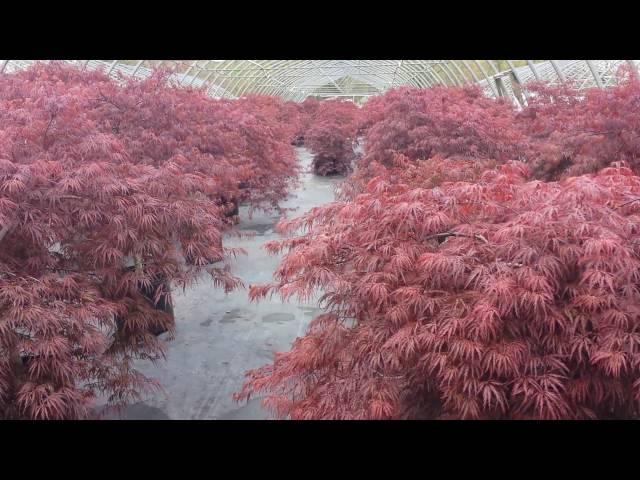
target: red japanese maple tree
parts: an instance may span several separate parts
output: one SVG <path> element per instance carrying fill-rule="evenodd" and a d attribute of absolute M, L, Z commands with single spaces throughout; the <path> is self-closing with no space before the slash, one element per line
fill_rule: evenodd
<path fill-rule="evenodd" d="M 410 418 L 534 419 L 636 418 L 640 412 L 640 253 L 636 239 L 640 217 L 640 179 L 637 170 L 639 80 L 624 74 L 618 87 L 579 91 L 568 84 L 557 86 L 531 85 L 528 106 L 519 113 L 505 101 L 486 98 L 477 88 L 395 89 L 365 104 L 359 125 L 365 136 L 365 154 L 341 190 L 340 201 L 316 209 L 295 220 L 281 222 L 280 230 L 291 237 L 266 245 L 271 252 L 287 251 L 272 284 L 251 287 L 253 300 L 272 294 L 305 299 L 319 291 L 328 313 L 315 318 L 305 336 L 296 340 L 290 352 L 277 354 L 273 364 L 251 371 L 238 399 L 265 393 L 264 404 L 278 416 L 299 419 L 375 419 Z"/>
<path fill-rule="evenodd" d="M 477 158 L 493 158 L 500 161 L 515 160 L 517 155 L 516 145 L 519 139 L 519 132 L 512 127 L 514 112 L 513 106 L 504 99 L 487 98 L 478 87 L 437 87 L 426 89 L 407 87 L 398 88 L 385 93 L 378 101 L 372 100 L 365 104 L 361 117 L 373 123 L 367 130 L 366 151 L 368 158 L 383 164 L 397 153 L 402 153 L 412 160 L 427 159 L 437 154 L 443 157 L 458 156 Z"/>
<path fill-rule="evenodd" d="M 528 182 L 524 164 L 509 164 L 484 172 L 477 182 L 448 182 L 433 188 L 419 188 L 375 178 L 354 201 L 333 203 L 280 226 L 290 233 L 306 227 L 308 232 L 268 245 L 271 251 L 289 250 L 277 271 L 275 283 L 251 288 L 253 299 L 274 293 L 286 298 L 322 291 L 322 305 L 330 312 L 315 319 L 305 336 L 296 340 L 290 352 L 277 354 L 274 363 L 248 373 L 248 380 L 237 399 L 265 392 L 265 404 L 279 416 L 297 419 L 381 419 L 404 418 L 521 419 L 632 418 L 638 415 L 640 395 L 640 263 L 637 237 L 640 217 L 640 178 L 622 164 L 591 175 L 570 178 L 558 183 Z"/>
<path fill-rule="evenodd" d="M 145 388 L 158 386 L 132 368 L 136 358 L 158 359 L 163 357 L 163 345 L 153 333 L 173 328 L 171 316 L 157 307 L 170 302 L 169 289 L 187 286 L 207 271 L 216 286 L 231 290 L 241 284 L 230 272 L 224 259 L 238 251 L 222 247 L 222 232 L 230 227 L 225 215 L 231 202 L 248 201 L 252 206 L 273 205 L 286 194 L 287 180 L 295 176 L 290 143 L 275 126 L 231 102 L 214 100 L 197 91 L 172 87 L 163 71 L 143 81 L 122 78 L 118 83 L 99 72 L 88 72 L 54 62 L 36 65 L 24 71 L 0 76 L 0 418 L 57 419 L 82 418 L 91 415 L 92 402 L 98 392 L 107 396 L 111 404 L 124 404 L 136 398 Z"/>
<path fill-rule="evenodd" d="M 278 209 L 279 202 L 284 200 L 295 183 L 299 173 L 299 166 L 291 143 L 298 125 L 297 115 L 288 104 L 270 97 L 253 96 L 230 102 L 231 110 L 226 112 L 223 117 L 242 136 L 242 140 L 235 143 L 233 148 L 229 148 L 227 152 L 233 152 L 234 164 L 243 174 L 239 184 L 241 188 L 240 203 L 247 203 L 251 208 Z"/>
<path fill-rule="evenodd" d="M 316 113 L 319 107 L 320 103 L 317 99 L 308 96 L 303 102 L 296 104 L 298 111 L 298 128 L 293 143 L 297 146 L 303 146 L 305 142 L 305 137 L 306 133 L 309 129 L 314 121 Z"/>
<path fill-rule="evenodd" d="M 217 183 L 217 192 L 211 194 L 213 199 L 225 207 L 228 213 L 236 213 L 239 203 L 246 203 L 252 208 L 274 208 L 285 198 L 298 173 L 298 167 L 290 139 L 293 134 L 282 111 L 284 107 L 281 101 L 260 97 L 249 97 L 236 101 L 214 100 L 201 91 L 171 85 L 168 81 L 168 72 L 158 71 L 151 77 L 142 81 L 123 77 L 121 86 L 110 81 L 109 88 L 101 88 L 97 96 L 101 103 L 97 113 L 104 128 L 117 134 L 131 151 L 130 161 L 159 165 L 179 155 L 178 165 L 186 171 L 202 173 Z"/>
<path fill-rule="evenodd" d="M 333 99 L 321 102 L 313 118 L 313 122 L 305 137 L 305 143 L 314 155 L 313 164 L 313 169 L 316 174 L 324 176 L 329 175 L 345 175 L 351 171 L 353 162 L 356 158 L 353 146 L 358 128 L 359 107 L 352 102 Z"/>
<path fill-rule="evenodd" d="M 557 86 L 534 84 L 527 87 L 531 94 L 528 98 L 528 106 L 517 115 L 515 125 L 528 140 L 522 149 L 535 177 L 551 180 L 586 173 L 591 173 L 618 161 L 626 161 L 635 172 L 640 173 L 640 143 L 638 106 L 640 102 L 640 79 L 625 66 L 618 73 L 618 84 L 604 89 L 600 88 L 579 89 L 569 83 Z"/>
<path fill-rule="evenodd" d="M 369 180 L 385 171 L 388 179 L 405 178 L 405 169 L 411 164 L 437 157 L 444 161 L 487 161 L 492 164 L 513 160 L 525 160 L 524 149 L 520 147 L 526 140 L 524 133 L 514 125 L 516 112 L 511 104 L 502 99 L 487 98 L 478 87 L 438 87 L 426 89 L 407 87 L 393 89 L 378 97 L 369 100 L 363 107 L 360 116 L 360 129 L 364 135 L 365 153 L 356 165 L 355 171 L 343 189 L 357 191 L 363 188 Z M 398 164 L 399 154 L 403 160 Z"/>
<path fill-rule="evenodd" d="M 298 103 L 289 101 L 285 101 L 281 98 L 272 96 L 251 94 L 232 102 L 234 107 L 251 114 L 261 120 L 264 124 L 268 125 L 280 140 L 290 142 L 294 140 L 300 127 L 301 115 L 301 109 Z"/>

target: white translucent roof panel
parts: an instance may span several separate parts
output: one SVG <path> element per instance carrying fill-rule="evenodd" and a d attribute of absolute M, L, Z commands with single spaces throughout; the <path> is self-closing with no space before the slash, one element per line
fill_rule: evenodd
<path fill-rule="evenodd" d="M 479 83 L 489 95 L 505 95 L 516 99 L 518 89 L 528 82 L 537 79 L 554 82 L 564 79 L 571 80 L 581 88 L 612 85 L 615 81 L 617 69 L 626 61 L 638 68 L 638 61 L 608 60 L 506 61 L 481 60 L 240 60 L 76 60 L 71 62 L 83 68 L 103 70 L 110 75 L 124 74 L 139 77 L 147 77 L 155 67 L 169 68 L 172 72 L 172 79 L 182 85 L 205 89 L 211 96 L 232 98 L 252 93 L 280 96 L 289 100 L 300 101 L 309 96 L 324 97 L 365 97 L 378 94 L 398 85 L 429 87 L 436 85 L 462 85 L 468 83 Z M 27 60 L 0 60 L 0 72 L 11 72 L 33 63 Z"/>

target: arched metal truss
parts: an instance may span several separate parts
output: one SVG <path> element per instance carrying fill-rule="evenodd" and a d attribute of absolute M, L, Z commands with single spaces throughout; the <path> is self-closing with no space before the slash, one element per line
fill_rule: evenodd
<path fill-rule="evenodd" d="M 526 66 L 514 67 L 509 60 L 510 68 L 496 74 L 489 80 L 479 82 L 487 94 L 496 94 L 502 96 L 509 96 L 520 103 L 524 101 L 523 85 L 531 81 L 542 81 L 552 84 L 558 84 L 565 81 L 569 81 L 579 89 L 594 87 L 605 87 L 615 85 L 618 80 L 617 72 L 624 65 L 630 66 L 632 74 L 637 75 L 640 64 L 638 60 L 550 60 L 537 63 L 528 60 Z"/>
<path fill-rule="evenodd" d="M 626 62 L 637 72 L 639 65 L 638 61 L 611 60 L 550 60 L 546 61 L 438 60 L 204 60 L 182 61 L 126 60 L 76 60 L 70 62 L 86 69 L 102 69 L 110 75 L 124 74 L 139 77 L 147 77 L 155 67 L 170 68 L 174 80 L 185 86 L 204 88 L 210 96 L 232 98 L 252 93 L 280 96 L 288 100 L 301 101 L 309 96 L 362 98 L 377 94 L 395 86 L 404 85 L 427 87 L 438 85 L 460 85 L 478 82 L 490 96 L 507 96 L 521 103 L 525 102 L 524 85 L 531 80 L 541 80 L 553 83 L 568 80 L 573 81 L 580 88 L 609 86 L 615 83 L 617 69 Z M 33 61 L 19 60 L 0 60 L 0 73 L 14 71 L 29 65 Z"/>

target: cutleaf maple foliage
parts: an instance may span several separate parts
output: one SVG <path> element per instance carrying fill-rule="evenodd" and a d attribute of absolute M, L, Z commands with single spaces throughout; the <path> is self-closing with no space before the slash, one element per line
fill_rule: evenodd
<path fill-rule="evenodd" d="M 292 110 L 291 105 L 271 97 L 259 96 L 253 96 L 230 102 L 232 109 L 219 117 L 222 121 L 231 122 L 232 127 L 242 135 L 242 140 L 226 151 L 234 152 L 234 164 L 244 173 L 239 184 L 242 193 L 239 198 L 239 203 L 248 203 L 251 208 L 274 208 L 279 209 L 278 205 L 280 201 L 284 200 L 299 175 L 299 167 L 291 142 L 298 124 L 296 109 Z"/>
<path fill-rule="evenodd" d="M 298 124 L 296 133 L 293 144 L 297 146 L 303 146 L 305 141 L 305 136 L 315 118 L 316 113 L 319 107 L 320 103 L 317 99 L 308 96 L 302 103 L 296 104 L 298 111 Z"/>
<path fill-rule="evenodd" d="M 528 84 L 529 95 L 527 106 L 519 112 L 510 104 L 502 99 L 486 98 L 477 87 L 440 87 L 425 89 L 405 87 L 391 90 L 366 102 L 360 117 L 360 129 L 365 135 L 366 152 L 358 162 L 354 173 L 342 189 L 346 193 L 361 191 L 370 179 L 378 175 L 386 175 L 389 179 L 408 180 L 404 169 L 411 165 L 436 158 L 446 163 L 453 161 L 471 161 L 490 166 L 512 160 L 522 161 L 530 165 L 531 178 L 555 180 L 569 176 L 595 172 L 617 161 L 625 161 L 634 171 L 638 171 L 639 146 L 637 105 L 640 97 L 640 79 L 622 67 L 617 85 L 606 89 L 596 88 L 581 90 L 568 83 L 553 86 L 537 83 Z"/>
<path fill-rule="evenodd" d="M 493 99 L 485 97 L 479 87 L 438 87 L 423 89 L 405 87 L 391 90 L 379 99 L 367 102 L 363 108 L 362 117 L 364 123 L 372 123 L 366 130 L 366 150 L 367 162 L 375 161 L 384 165 L 398 152 L 413 160 L 426 159 L 438 154 L 446 158 L 453 156 L 480 158 L 493 158 L 500 161 L 516 159 L 519 132 L 512 127 L 514 112 L 512 105 L 503 99 Z"/>
<path fill-rule="evenodd" d="M 292 134 L 282 122 L 284 118 L 282 102 L 259 96 L 245 98 L 238 101 L 215 101 L 200 91 L 168 85 L 167 72 L 158 71 L 151 77 L 142 81 L 129 78 L 123 79 L 124 87 L 110 82 L 110 89 L 101 89 L 98 93 L 103 125 L 125 141 L 131 150 L 130 161 L 149 163 L 156 166 L 179 157 L 177 162 L 184 171 L 201 173 L 216 181 L 217 192 L 210 193 L 213 199 L 233 212 L 240 203 L 247 203 L 253 208 L 273 208 L 285 197 L 292 182 L 296 177 L 298 170 L 294 152 L 289 144 Z"/>
<path fill-rule="evenodd" d="M 353 147 L 358 128 L 359 116 L 359 107 L 352 102 L 339 100 L 328 100 L 320 103 L 314 116 L 312 125 L 306 133 L 305 143 L 314 155 L 313 164 L 313 169 L 315 173 L 322 176 L 333 175 L 345 175 L 351 171 L 353 162 L 356 158 Z"/>
<path fill-rule="evenodd" d="M 432 175 L 431 168 L 441 169 L 441 176 L 454 180 L 458 166 L 471 163 L 488 168 L 510 160 L 526 160 L 523 146 L 527 137 L 514 125 L 516 113 L 512 105 L 502 99 L 487 98 L 478 87 L 439 87 L 427 89 L 403 87 L 390 90 L 383 95 L 370 99 L 362 108 L 359 127 L 364 136 L 365 154 L 357 161 L 354 172 L 341 188 L 341 195 L 345 198 L 364 189 L 369 181 L 376 176 L 383 175 L 390 181 L 407 182 L 423 187 L 428 186 L 420 183 L 423 175 L 415 172 L 423 169 L 422 162 L 428 162 L 425 174 Z"/>
<path fill-rule="evenodd" d="M 475 182 L 445 182 L 434 188 L 420 188 L 375 177 L 353 201 L 329 203 L 279 227 L 290 234 L 306 227 L 307 232 L 268 245 L 271 251 L 289 250 L 276 273 L 276 283 L 251 288 L 254 299 L 271 294 L 306 297 L 315 290 L 323 291 L 322 304 L 329 312 L 314 319 L 306 336 L 296 340 L 290 352 L 277 354 L 273 364 L 251 371 L 239 398 L 266 392 L 265 404 L 279 416 L 300 419 L 381 419 L 404 418 L 522 419 L 621 418 L 637 417 L 640 397 L 640 262 L 637 238 L 640 215 L 640 178 L 624 165 L 615 165 L 596 174 L 569 178 L 560 182 L 526 181 L 528 174 L 525 164 L 510 163 L 486 172 Z"/>
<path fill-rule="evenodd" d="M 625 161 L 636 173 L 640 173 L 640 145 L 638 105 L 640 105 L 640 80 L 624 66 L 619 73 L 618 84 L 609 88 L 595 88 L 580 90 L 569 84 L 551 87 L 543 84 L 532 84 L 529 89 L 533 95 L 528 98 L 528 105 L 517 116 L 515 125 L 527 139 L 527 143 L 522 147 L 531 166 L 533 175 L 537 178 L 552 180 L 596 171 L 618 161 Z"/>
<path fill-rule="evenodd" d="M 294 141 L 301 127 L 302 118 L 302 112 L 301 105 L 290 101 L 285 101 L 277 97 L 251 94 L 231 102 L 233 106 L 243 112 L 250 113 L 261 121 L 264 125 L 268 125 L 276 138 L 281 141 L 290 142 Z"/>
<path fill-rule="evenodd" d="M 298 219 L 280 222 L 280 230 L 292 237 L 266 245 L 270 252 L 287 251 L 272 284 L 251 287 L 253 300 L 274 294 L 305 299 L 319 291 L 328 313 L 315 318 L 305 336 L 296 340 L 290 352 L 277 354 L 273 364 L 251 371 L 238 399 L 265 393 L 264 404 L 278 416 L 299 419 L 382 419 L 405 418 L 532 419 L 637 418 L 640 409 L 639 302 L 639 254 L 637 241 L 640 178 L 637 174 L 636 135 L 638 78 L 630 75 L 613 88 L 580 91 L 567 84 L 558 86 L 532 85 L 527 105 L 520 113 L 505 101 L 485 98 L 477 88 L 395 89 L 366 103 L 358 127 L 365 135 L 365 153 L 340 192 L 341 201 L 317 208 Z"/>
<path fill-rule="evenodd" d="M 117 82 L 98 72 L 86 72 L 54 62 L 36 65 L 18 73 L 0 76 L 0 418 L 63 419 L 88 417 L 97 392 L 116 405 L 132 401 L 145 389 L 159 386 L 132 368 L 136 358 L 162 359 L 164 346 L 153 333 L 173 329 L 173 317 L 157 307 L 170 304 L 170 288 L 186 287 L 207 271 L 216 286 L 230 290 L 241 285 L 228 268 L 226 257 L 239 251 L 222 247 L 222 233 L 231 226 L 227 216 L 235 203 L 246 202 L 255 207 L 276 206 L 297 172 L 287 132 L 267 113 L 251 114 L 253 99 L 240 103 L 213 100 L 199 91 L 171 87 L 162 71 L 145 80 L 122 79 Z"/>
<path fill-rule="evenodd" d="M 388 177 L 393 178 L 403 173 L 395 168 L 397 155 L 401 154 L 410 162 L 417 162 L 439 156 L 443 159 L 492 160 L 498 163 L 513 160 L 523 161 L 530 165 L 532 178 L 555 180 L 569 176 L 595 172 L 617 161 L 624 161 L 637 173 L 640 142 L 637 109 L 640 96 L 640 79 L 623 67 L 618 75 L 618 84 L 608 88 L 579 89 L 569 83 L 552 86 L 540 83 L 528 84 L 528 105 L 519 112 L 506 100 L 486 98 L 477 87 L 440 87 L 425 89 L 405 87 L 391 90 L 366 102 L 361 115 L 360 129 L 365 135 L 366 151 L 349 182 L 360 188 L 380 172 L 379 164 L 389 169 Z"/>

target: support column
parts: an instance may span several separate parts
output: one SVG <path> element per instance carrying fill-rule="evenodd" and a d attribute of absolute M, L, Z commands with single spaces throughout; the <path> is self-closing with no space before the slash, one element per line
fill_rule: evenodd
<path fill-rule="evenodd" d="M 598 74 L 595 66 L 591 60 L 586 60 L 586 62 L 594 78 L 597 87 L 602 88 L 603 86 L 602 81 Z"/>
<path fill-rule="evenodd" d="M 560 82 L 564 82 L 565 80 L 564 74 L 562 72 L 556 60 L 550 60 L 550 62 L 556 73 Z"/>
<path fill-rule="evenodd" d="M 527 64 L 532 72 L 536 80 L 539 81 L 540 79 L 540 77 L 538 73 L 534 63 L 530 60 L 527 60 Z"/>
<path fill-rule="evenodd" d="M 118 62 L 118 60 L 114 60 L 112 64 L 110 66 L 108 70 L 107 75 L 110 75 L 117 64 Z"/>

